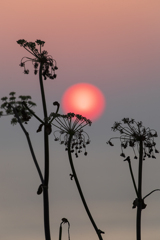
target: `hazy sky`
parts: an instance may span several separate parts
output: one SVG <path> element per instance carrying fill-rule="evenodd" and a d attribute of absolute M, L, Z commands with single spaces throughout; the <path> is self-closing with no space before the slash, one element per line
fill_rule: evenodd
<path fill-rule="evenodd" d="M 79 158 L 74 160 L 78 176 L 91 211 L 99 228 L 105 231 L 104 240 L 135 240 L 136 210 L 132 210 L 132 203 L 136 196 L 132 184 L 127 164 L 120 156 L 120 146 L 118 140 L 113 149 L 105 143 L 111 137 L 117 135 L 110 130 L 115 120 L 119 121 L 124 117 L 134 118 L 138 121 L 142 121 L 146 127 L 154 128 L 159 133 L 160 129 L 159 93 L 160 87 L 160 16 L 159 12 L 160 6 L 160 0 L 48 0 L 44 1 L 40 0 L 0 0 L 0 29 L 1 33 L 0 42 L 1 49 L 0 68 L 0 96 L 2 97 L 15 90 L 18 95 L 30 95 L 37 104 L 35 111 L 41 117 L 43 116 L 38 79 L 32 72 L 32 68 L 30 64 L 30 75 L 24 75 L 23 70 L 19 65 L 21 58 L 30 55 L 16 44 L 17 39 L 25 39 L 31 42 L 40 39 L 46 42 L 45 48 L 56 60 L 59 68 L 57 72 L 57 79 L 53 81 L 49 80 L 45 81 L 45 89 L 47 98 L 48 112 L 54 111 L 52 103 L 61 99 L 66 89 L 74 84 L 82 82 L 94 84 L 103 92 L 107 102 L 107 106 L 101 118 L 93 123 L 92 127 L 86 127 L 86 131 L 90 135 L 91 143 L 88 147 L 88 157 L 81 154 Z M 10 117 L 0 118 L 0 146 L 1 150 L 0 173 L 0 239 L 7 240 L 44 240 L 43 225 L 42 196 L 35 195 L 40 182 L 30 154 L 25 136 L 18 125 L 14 127 L 10 125 Z M 54 141 L 53 135 L 50 135 L 50 214 L 52 239 L 58 239 L 59 225 L 62 217 L 66 217 L 71 223 L 71 240 L 98 239 L 90 223 L 81 203 L 74 181 L 70 181 L 69 175 L 71 172 L 67 156 L 63 146 Z M 142 235 L 144 240 L 160 240 L 160 193 L 156 192 L 146 199 L 147 208 L 142 212 Z M 143 191 L 144 195 L 156 188 L 160 188 L 160 155 L 155 159 L 145 159 L 144 169 Z M 36 133 L 37 121 L 32 119 L 27 126 L 38 159 L 43 169 L 43 133 Z M 137 173 L 137 161 L 133 159 L 133 166 Z M 65 230 L 64 239 L 67 239 L 67 226 L 63 226 Z M 160 140 L 157 138 L 157 148 L 160 148 Z"/>

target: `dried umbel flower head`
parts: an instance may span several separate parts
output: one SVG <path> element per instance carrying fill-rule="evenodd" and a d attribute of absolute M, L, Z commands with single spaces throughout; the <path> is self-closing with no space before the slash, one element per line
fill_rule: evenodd
<path fill-rule="evenodd" d="M 156 148 L 156 144 L 154 140 L 155 137 L 158 137 L 157 132 L 154 130 L 149 128 L 145 128 L 142 124 L 142 122 L 137 122 L 133 119 L 126 118 L 122 119 L 122 122 L 115 122 L 113 127 L 112 128 L 113 131 L 119 131 L 120 135 L 120 137 L 113 137 L 106 143 L 112 146 L 114 146 L 111 140 L 116 138 L 120 139 L 121 144 L 121 148 L 122 152 L 120 155 L 120 156 L 125 157 L 124 150 L 125 149 L 129 146 L 130 147 L 133 149 L 135 155 L 134 158 L 137 159 L 136 150 L 135 152 L 135 147 L 137 147 L 139 152 L 139 146 L 140 140 L 143 144 L 143 158 L 148 157 L 156 158 L 154 154 L 155 153 L 159 153 L 159 152 Z"/>
<path fill-rule="evenodd" d="M 3 102 L 0 107 L 0 108 L 4 110 L 0 112 L 0 116 L 13 115 L 13 117 L 11 120 L 11 124 L 14 125 L 18 122 L 17 115 L 21 121 L 22 122 L 27 123 L 30 119 L 32 116 L 33 110 L 30 109 L 35 106 L 37 105 L 35 103 L 31 101 L 31 97 L 29 96 L 24 96 L 20 95 L 18 98 L 20 99 L 16 99 L 16 93 L 14 92 L 10 92 L 9 97 L 5 97 L 1 98 L 2 102 Z M 27 110 L 25 106 L 26 106 L 31 110 L 29 111 Z"/>
<path fill-rule="evenodd" d="M 21 60 L 20 66 L 24 68 L 24 74 L 29 74 L 29 70 L 25 67 L 26 62 L 31 61 L 34 67 L 34 74 L 38 74 L 38 70 L 39 64 L 42 64 L 42 74 L 45 80 L 48 78 L 52 79 L 52 80 L 56 78 L 57 74 L 56 76 L 55 72 L 58 68 L 56 62 L 52 57 L 53 56 L 48 55 L 48 52 L 44 50 L 42 52 L 41 48 L 44 46 L 45 42 L 40 40 L 36 40 L 35 42 L 27 42 L 26 40 L 22 39 L 21 39 L 17 41 L 18 44 L 23 47 L 33 56 L 32 58 L 28 57 L 23 57 Z M 39 50 L 38 51 L 37 46 L 39 46 Z"/>
<path fill-rule="evenodd" d="M 78 157 L 78 155 L 84 148 L 84 155 L 87 155 L 86 149 L 86 145 L 90 143 L 90 140 L 88 135 L 84 130 L 83 132 L 83 128 L 87 125 L 91 126 L 91 121 L 80 115 L 72 113 L 68 113 L 67 115 L 61 115 L 57 114 L 57 117 L 56 117 L 53 125 L 57 127 L 59 129 L 55 131 L 54 130 L 55 141 L 59 141 L 61 145 L 62 144 L 64 144 L 66 146 L 65 150 L 68 150 L 68 146 L 69 138 L 72 137 L 71 142 L 71 151 L 72 153 L 75 152 L 75 156 Z M 56 123 L 55 125 L 55 121 L 59 124 L 57 125 Z"/>

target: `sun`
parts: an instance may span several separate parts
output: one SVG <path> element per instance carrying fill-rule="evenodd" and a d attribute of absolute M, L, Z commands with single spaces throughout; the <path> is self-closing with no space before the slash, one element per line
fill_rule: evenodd
<path fill-rule="evenodd" d="M 99 118 L 102 114 L 104 110 L 106 105 L 104 96 L 100 90 L 95 86 L 91 84 L 85 83 L 80 83 L 73 85 L 66 90 L 62 98 L 62 108 L 65 113 L 71 112 L 82 115 L 92 121 Z"/>

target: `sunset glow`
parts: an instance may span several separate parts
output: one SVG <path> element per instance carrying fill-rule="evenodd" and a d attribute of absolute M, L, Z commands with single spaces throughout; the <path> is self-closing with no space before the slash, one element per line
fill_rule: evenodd
<path fill-rule="evenodd" d="M 65 113 L 72 112 L 77 113 L 75 114 L 80 114 L 92 120 L 99 118 L 102 114 L 104 110 L 105 106 L 105 99 L 102 93 L 98 88 L 93 85 L 86 83 L 80 83 L 75 85 L 74 85 L 67 89 L 63 96 L 62 101 L 62 107 Z"/>
<path fill-rule="evenodd" d="M 69 112 L 80 114 L 94 122 L 91 127 L 86 126 L 84 130 L 89 135 L 91 143 L 87 148 L 87 157 L 82 152 L 77 159 L 73 152 L 74 162 L 80 182 L 93 217 L 98 227 L 106 233 L 102 235 L 103 240 L 136 240 L 136 208 L 132 209 L 133 202 L 136 196 L 129 171 L 128 164 L 120 155 L 121 145 L 119 141 L 114 141 L 115 147 L 109 147 L 106 143 L 110 137 L 119 137 L 119 133 L 115 133 L 111 129 L 114 123 L 126 118 L 131 118 L 143 122 L 145 126 L 152 127 L 160 133 L 159 91 L 160 87 L 160 43 L 160 0 L 109 0 L 60 0 L 56 1 L 50 0 L 45 1 L 0 0 L 1 41 L 1 58 L 0 99 L 12 91 L 16 92 L 16 96 L 25 95 L 31 96 L 33 101 L 38 105 L 33 109 L 40 120 L 33 117 L 24 127 L 28 133 L 36 155 L 37 161 L 44 174 L 44 153 L 44 125 L 41 132 L 36 132 L 43 120 L 43 108 L 39 83 L 39 73 L 34 75 L 34 65 L 30 62 L 26 62 L 26 69 L 29 69 L 29 74 L 24 74 L 24 69 L 19 66 L 23 57 L 34 57 L 30 53 L 17 44 L 17 40 L 22 39 L 33 42 L 38 39 L 46 42 L 42 50 L 46 50 L 57 62 L 57 78 L 53 80 L 48 79 L 43 81 L 48 116 L 58 109 L 52 102 L 60 103 L 59 115 Z M 1 145 L 0 177 L 1 187 L 0 205 L 1 219 L 0 239 L 7 240 L 45 240 L 43 218 L 43 197 L 36 194 L 38 187 L 41 183 L 32 159 L 26 137 L 18 123 L 15 127 L 10 125 L 11 116 L 0 117 Z M 55 141 L 53 133 L 55 131 L 56 119 L 53 119 L 52 132 L 49 136 L 49 168 L 50 172 L 49 187 L 49 203 L 51 226 L 51 239 L 59 239 L 60 224 L 62 217 L 67 218 L 70 223 L 70 238 L 78 240 L 86 239 L 98 240 L 94 230 L 84 210 L 75 185 L 75 179 L 71 180 L 72 171 L 70 170 L 67 153 L 63 147 Z M 147 206 L 142 215 L 142 240 L 160 240 L 160 191 L 148 197 L 145 202 Z M 143 179 L 144 195 L 159 187 L 160 176 L 159 172 L 160 166 L 160 153 L 157 159 L 146 159 Z M 135 182 L 138 183 L 137 174 L 138 163 L 137 159 L 131 159 L 133 174 L 135 174 Z M 67 240 L 67 224 L 63 224 L 62 239 Z M 127 148 L 125 153 L 129 156 L 132 149 Z M 156 146 L 160 151 L 160 137 Z"/>

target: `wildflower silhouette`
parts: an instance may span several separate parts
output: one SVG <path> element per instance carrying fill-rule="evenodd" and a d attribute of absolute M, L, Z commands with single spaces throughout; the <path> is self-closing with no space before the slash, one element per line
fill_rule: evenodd
<path fill-rule="evenodd" d="M 16 93 L 14 92 L 10 92 L 9 97 L 5 97 L 1 98 L 1 99 L 3 103 L 2 103 L 0 108 L 4 110 L 0 112 L 0 116 L 4 116 L 11 115 L 15 116 L 11 119 L 11 124 L 14 125 L 16 125 L 18 121 L 17 117 L 15 115 L 15 110 L 21 122 L 27 124 L 27 123 L 33 115 L 34 114 L 33 110 L 30 109 L 35 106 L 37 105 L 35 103 L 31 101 L 31 97 L 29 96 L 24 96 L 20 95 L 18 101 L 16 98 Z M 24 105 L 26 105 L 29 110 L 29 111 L 26 109 Z"/>
<path fill-rule="evenodd" d="M 10 92 L 10 97 L 5 97 L 1 98 L 1 99 L 3 103 L 0 108 L 4 110 L 0 112 L 0 117 L 9 115 L 13 115 L 13 119 L 12 117 L 11 122 L 12 125 L 17 125 L 15 124 L 19 123 L 23 131 L 26 136 L 31 154 L 36 167 L 40 178 L 41 180 L 42 183 L 43 181 L 43 177 L 36 158 L 32 145 L 29 134 L 26 130 L 23 124 L 23 123 L 27 124 L 29 120 L 30 120 L 32 116 L 36 116 L 33 110 L 29 109 L 32 107 L 36 106 L 36 104 L 30 100 L 32 98 L 29 96 L 19 96 L 20 100 L 16 100 L 15 92 Z"/>
<path fill-rule="evenodd" d="M 65 145 L 65 150 L 68 151 L 68 156 L 72 172 L 70 175 L 71 180 L 74 179 L 84 207 L 93 226 L 97 234 L 99 239 L 102 240 L 102 238 L 101 234 L 104 233 L 104 232 L 97 228 L 97 226 L 90 212 L 80 185 L 72 159 L 72 153 L 74 153 L 77 158 L 79 153 L 80 154 L 83 150 L 84 148 L 84 155 L 87 155 L 86 146 L 86 145 L 90 143 L 90 140 L 88 134 L 82 129 L 87 125 L 91 126 L 91 121 L 80 115 L 72 113 L 68 113 L 67 115 L 60 115 L 56 117 L 53 125 L 57 127 L 59 129 L 55 131 L 54 130 L 55 141 L 59 141 L 60 143 Z"/>
<path fill-rule="evenodd" d="M 62 115 L 58 114 L 59 108 L 60 106 L 58 102 L 54 102 L 53 105 L 57 108 L 55 112 L 48 115 L 45 95 L 43 83 L 43 80 L 50 79 L 55 79 L 57 75 L 56 76 L 55 72 L 58 68 L 55 60 L 49 55 L 47 51 L 41 50 L 45 42 L 40 40 L 33 42 L 28 42 L 23 39 L 17 41 L 18 44 L 31 54 L 31 57 L 23 57 L 21 60 L 20 66 L 24 68 L 24 74 L 29 74 L 29 69 L 26 68 L 26 64 L 30 61 L 33 65 L 34 69 L 34 73 L 36 76 L 39 72 L 39 79 L 40 91 L 42 100 L 43 112 L 43 119 L 39 118 L 36 114 L 31 108 L 37 105 L 31 101 L 31 96 L 20 96 L 16 100 L 15 92 L 11 92 L 8 97 L 1 98 L 2 102 L 1 108 L 4 111 L 0 111 L 0 116 L 12 115 L 11 124 L 15 126 L 18 122 L 26 137 L 31 154 L 39 175 L 41 182 L 38 188 L 37 193 L 39 195 L 43 193 L 44 224 L 45 240 L 51 240 L 50 231 L 49 206 L 49 194 L 48 190 L 49 180 L 49 136 L 52 131 L 52 126 L 56 126 L 58 130 L 54 132 L 55 140 L 59 140 L 61 144 L 65 144 L 73 174 L 70 174 L 70 178 L 75 180 L 80 195 L 86 211 L 100 240 L 102 240 L 101 234 L 105 233 L 98 229 L 93 219 L 86 202 L 79 183 L 73 163 L 72 158 L 72 154 L 74 151 L 76 158 L 84 149 L 84 155 L 87 155 L 86 145 L 90 143 L 89 137 L 87 133 L 82 130 L 87 125 L 91 126 L 91 121 L 80 115 L 76 114 L 70 113 L 66 115 Z M 36 132 L 38 133 L 44 130 L 44 175 L 39 166 L 31 141 L 29 134 L 26 129 L 24 124 L 27 124 L 31 117 L 34 117 L 38 120 L 39 124 Z M 59 239 L 61 239 L 62 233 L 62 223 L 68 223 L 68 238 L 70 239 L 69 231 L 70 225 L 67 219 L 63 218 L 60 227 Z M 57 137 L 57 133 L 59 136 Z"/>
<path fill-rule="evenodd" d="M 52 79 L 52 80 L 56 78 L 57 76 L 55 73 L 55 72 L 58 68 L 57 67 L 56 61 L 53 59 L 51 55 L 48 55 L 48 52 L 44 50 L 42 52 L 42 47 L 44 46 L 45 42 L 40 40 L 36 40 L 35 42 L 27 42 L 26 40 L 22 39 L 21 39 L 16 42 L 21 46 L 24 47 L 34 58 L 27 57 L 23 57 L 21 60 L 20 66 L 24 68 L 24 72 L 25 74 L 29 74 L 29 70 L 27 69 L 26 68 L 26 62 L 27 62 L 31 61 L 34 67 L 34 74 L 36 75 L 38 72 L 38 67 L 40 66 L 39 70 L 40 76 L 41 74 L 44 78 L 45 81 L 48 78 Z M 38 50 L 35 46 L 39 46 L 39 52 Z"/>
<path fill-rule="evenodd" d="M 114 146 L 112 142 L 113 139 L 119 139 L 121 144 L 121 152 L 120 156 L 125 158 L 124 162 L 125 161 L 128 162 L 131 176 L 133 184 L 137 198 L 134 200 L 133 204 L 133 208 L 137 208 L 136 232 L 137 240 L 141 240 L 141 215 L 142 209 L 145 209 L 147 205 L 144 203 L 144 199 L 154 192 L 156 191 L 160 191 L 160 189 L 156 189 L 152 191 L 144 197 L 142 197 L 142 173 L 143 161 L 146 157 L 151 158 L 156 158 L 154 153 L 159 153 L 159 152 L 156 148 L 155 138 L 158 137 L 157 132 L 154 130 L 149 128 L 145 128 L 142 124 L 142 122 L 137 122 L 133 119 L 125 118 L 120 122 L 115 122 L 114 126 L 112 128 L 113 131 L 117 131 L 120 133 L 120 137 L 114 137 L 110 139 L 107 143 L 111 146 Z M 138 187 L 137 187 L 132 169 L 130 156 L 126 158 L 124 151 L 127 147 L 131 147 L 133 149 L 134 155 L 134 159 L 137 159 L 136 149 L 138 149 L 139 158 L 138 179 Z"/>
<path fill-rule="evenodd" d="M 59 140 L 62 145 L 63 143 L 66 147 L 66 150 L 68 150 L 68 144 L 70 136 L 72 136 L 71 143 L 71 151 L 72 153 L 75 152 L 75 156 L 78 157 L 78 155 L 84 148 L 84 155 L 87 155 L 86 146 L 86 145 L 90 143 L 90 141 L 89 137 L 87 133 L 83 131 L 83 128 L 87 125 L 91 126 L 91 121 L 80 115 L 72 113 L 68 113 L 67 115 L 60 115 L 55 118 L 55 122 L 59 123 L 56 126 L 55 123 L 53 125 L 57 127 L 59 130 L 54 131 L 55 141 L 57 141 Z M 56 136 L 59 135 L 58 137 Z"/>
<path fill-rule="evenodd" d="M 57 75 L 56 76 L 55 72 L 58 68 L 56 62 L 52 57 L 53 56 L 48 55 L 48 52 L 44 50 L 42 52 L 42 48 L 46 42 L 39 40 L 34 41 L 36 42 L 28 42 L 23 39 L 17 41 L 18 44 L 31 54 L 31 57 L 23 57 L 21 60 L 20 66 L 24 68 L 24 74 L 29 74 L 29 69 L 26 68 L 26 63 L 32 62 L 34 69 L 35 74 L 39 73 L 39 82 L 43 108 L 44 118 L 40 119 L 34 112 L 31 108 L 35 106 L 36 104 L 32 102 L 30 96 L 19 96 L 19 100 L 16 101 L 15 92 L 11 92 L 9 97 L 4 97 L 1 99 L 3 103 L 1 106 L 2 111 L 0 111 L 0 116 L 9 115 L 13 115 L 11 122 L 12 125 L 19 123 L 26 137 L 32 157 L 38 172 L 41 182 L 37 192 L 40 195 L 43 191 L 43 197 L 44 219 L 44 224 L 45 240 L 51 240 L 50 232 L 49 209 L 49 197 L 48 193 L 49 175 L 49 136 L 52 131 L 51 125 L 54 117 L 49 121 L 47 110 L 44 88 L 43 84 L 43 80 L 50 79 L 55 79 Z M 44 176 L 42 173 L 35 155 L 34 151 L 29 134 L 26 130 L 23 123 L 27 123 L 31 117 L 35 117 L 40 123 L 40 125 L 37 130 L 37 132 L 41 132 L 44 125 Z M 56 101 L 52 104 L 57 107 L 56 113 L 58 113 L 59 105 Z"/>

